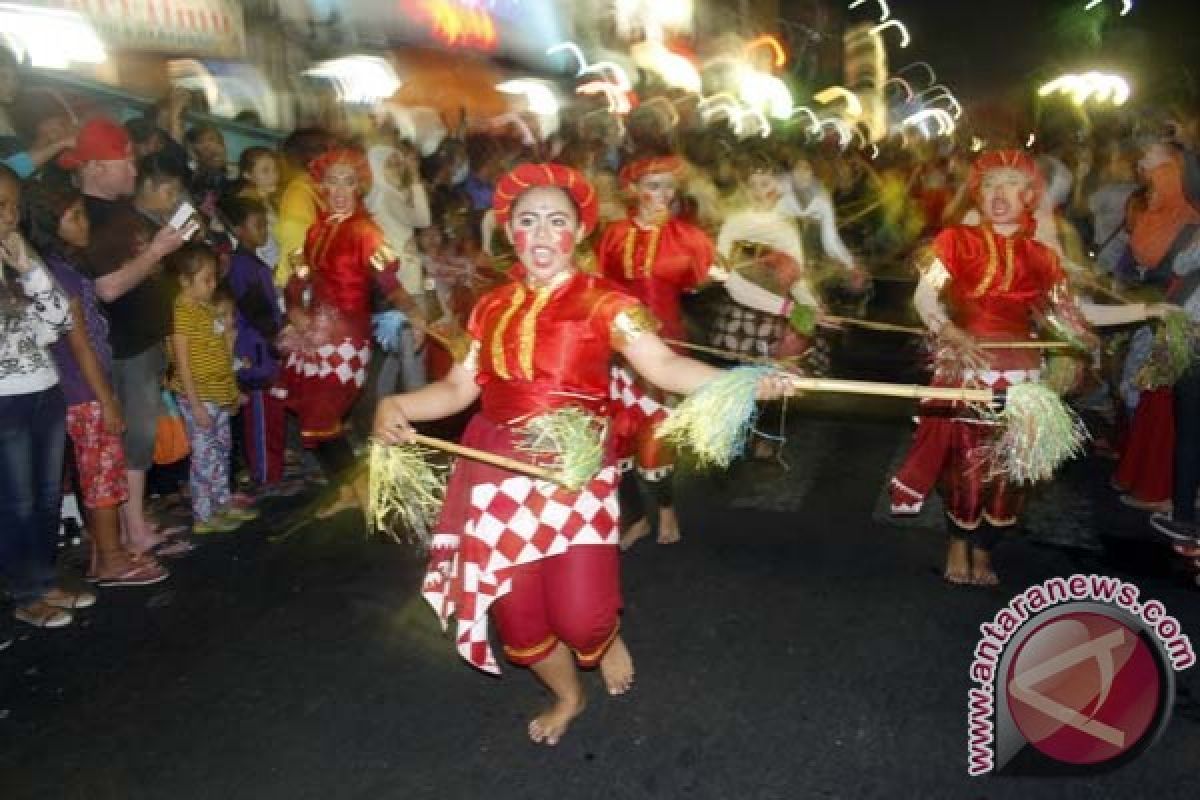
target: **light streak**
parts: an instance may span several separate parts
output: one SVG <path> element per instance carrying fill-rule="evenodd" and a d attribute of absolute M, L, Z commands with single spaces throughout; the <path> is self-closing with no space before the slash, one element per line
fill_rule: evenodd
<path fill-rule="evenodd" d="M 944 110 L 935 108 L 921 110 L 904 119 L 901 125 L 923 127 L 923 123 L 929 120 L 936 121 L 938 128 L 937 135 L 950 135 L 955 129 L 955 123 L 950 114 Z"/>
<path fill-rule="evenodd" d="M 807 130 L 811 133 L 818 133 L 821 127 L 821 122 L 812 110 L 805 106 L 798 106 L 793 109 L 793 115 L 802 114 L 808 117 L 811 122 Z"/>
<path fill-rule="evenodd" d="M 670 86 L 699 94 L 702 88 L 702 82 L 699 74 L 693 64 L 682 56 L 669 50 L 660 41 L 645 41 L 634 45 L 630 50 L 635 63 L 648 70 L 656 73 Z"/>
<path fill-rule="evenodd" d="M 901 35 L 900 48 L 906 48 L 909 46 L 911 39 L 908 31 L 905 25 L 897 19 L 889 19 L 871 28 L 870 33 L 880 35 L 882 31 L 888 28 L 895 28 L 899 30 Z"/>
<path fill-rule="evenodd" d="M 937 82 L 937 76 L 930 64 L 925 61 L 917 61 L 906 65 L 900 69 L 896 70 L 895 75 L 900 75 L 914 68 L 921 67 L 925 69 L 929 76 L 929 84 L 932 85 Z"/>
<path fill-rule="evenodd" d="M 7 44 L 19 60 L 27 58 L 35 68 L 68 69 L 72 63 L 104 63 L 107 59 L 107 53 L 103 43 L 89 22 L 77 12 L 38 8 L 14 4 L 0 3 L 0 45 Z"/>
<path fill-rule="evenodd" d="M 824 105 L 830 104 L 839 99 L 844 100 L 846 113 L 853 118 L 857 118 L 863 116 L 863 108 L 860 100 L 857 95 L 844 87 L 832 86 L 824 89 L 814 95 L 813 99 Z"/>
<path fill-rule="evenodd" d="M 307 75 L 328 80 L 333 84 L 341 102 L 353 104 L 367 104 L 377 102 L 393 95 L 402 84 L 390 63 L 379 57 L 360 55 L 352 55 L 321 62 L 306 71 Z"/>
<path fill-rule="evenodd" d="M 559 104 L 553 92 L 546 84 L 530 79 L 516 79 L 498 83 L 495 88 L 502 93 L 524 96 L 528 111 L 540 116 L 553 116 L 559 113 Z"/>
<path fill-rule="evenodd" d="M 787 58 L 786 52 L 777 38 L 769 34 L 764 34 L 752 40 L 745 45 L 744 51 L 749 52 L 760 47 L 768 47 L 773 51 L 774 65 L 777 68 L 781 68 L 786 64 Z"/>
<path fill-rule="evenodd" d="M 1122 0 L 1122 8 L 1118 15 L 1125 16 L 1131 12 L 1134 5 L 1133 0 Z M 1102 4 L 1103 0 L 1090 0 L 1085 7 L 1085 11 L 1090 11 Z"/>
<path fill-rule="evenodd" d="M 1038 96 L 1044 97 L 1057 93 L 1068 94 L 1075 105 L 1081 106 L 1090 100 L 1100 103 L 1110 103 L 1119 107 L 1129 100 L 1131 92 L 1129 85 L 1122 77 L 1092 71 L 1081 75 L 1067 74 L 1048 82 L 1038 89 Z"/>
<path fill-rule="evenodd" d="M 886 86 L 895 83 L 903 87 L 906 93 L 905 103 L 914 101 L 915 95 L 911 85 L 904 79 L 897 76 L 892 76 L 886 80 L 884 86 Z"/>
<path fill-rule="evenodd" d="M 890 9 L 886 1 L 887 0 L 876 0 L 880 10 L 880 22 L 886 21 L 890 15 Z M 852 10 L 864 4 L 868 0 L 852 0 L 847 9 Z"/>

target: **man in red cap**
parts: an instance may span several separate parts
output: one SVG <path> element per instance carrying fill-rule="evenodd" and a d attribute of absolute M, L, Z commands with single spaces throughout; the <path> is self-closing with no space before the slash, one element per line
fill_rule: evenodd
<path fill-rule="evenodd" d="M 110 322 L 114 385 L 128 425 L 124 437 L 130 498 L 124 508 L 123 521 L 127 547 L 133 552 L 145 552 L 164 544 L 164 538 L 146 518 L 143 506 L 147 471 L 152 466 L 161 381 L 166 365 L 163 342 L 171 330 L 171 297 L 159 265 L 162 259 L 179 248 L 185 239 L 170 225 L 155 230 L 152 222 L 136 210 L 128 198 L 134 191 L 136 175 L 131 143 L 125 128 L 109 118 L 97 117 L 82 125 L 74 146 L 64 151 L 57 161 L 62 168 L 74 171 L 84 197 L 91 233 L 86 261 Z"/>

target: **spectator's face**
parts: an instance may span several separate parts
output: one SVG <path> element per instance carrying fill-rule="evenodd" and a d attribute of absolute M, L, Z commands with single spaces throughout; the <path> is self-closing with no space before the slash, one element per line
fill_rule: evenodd
<path fill-rule="evenodd" d="M 86 248 L 90 240 L 90 225 L 83 202 L 79 200 L 65 211 L 59 223 L 58 236 L 64 242 L 72 247 L 79 249 Z"/>
<path fill-rule="evenodd" d="M 266 215 L 262 213 L 251 213 L 245 219 L 234 231 L 239 241 L 250 250 L 256 250 L 262 247 L 267 243 L 268 235 L 268 228 Z"/>
<path fill-rule="evenodd" d="M 356 207 L 359 188 L 356 170 L 352 166 L 345 164 L 335 164 L 326 171 L 324 178 L 323 186 L 331 213 L 342 215 L 352 213 Z"/>
<path fill-rule="evenodd" d="M 156 131 L 150 134 L 143 142 L 134 142 L 133 146 L 135 154 L 139 159 L 161 152 L 163 148 L 163 142 L 160 134 Z"/>
<path fill-rule="evenodd" d="M 766 172 L 754 172 L 747 177 L 747 188 L 752 203 L 756 208 L 769 209 L 773 207 L 780 197 L 779 188 L 777 179 L 773 174 Z"/>
<path fill-rule="evenodd" d="M 20 195 L 19 183 L 6 176 L 0 176 L 0 240 L 7 238 L 16 228 L 19 221 Z"/>
<path fill-rule="evenodd" d="M 145 213 L 159 217 L 166 217 L 174 213 L 179 206 L 182 198 L 183 188 L 180 180 L 176 178 L 168 178 L 161 180 L 149 180 L 144 183 L 138 193 L 136 203 L 139 209 Z"/>
<path fill-rule="evenodd" d="M 201 302 L 210 302 L 214 295 L 218 280 L 217 275 L 217 264 L 209 262 L 205 264 L 201 269 L 190 276 L 181 278 L 180 284 L 191 300 Z"/>
<path fill-rule="evenodd" d="M 428 255 L 433 255 L 439 252 L 441 248 L 443 240 L 441 230 L 435 225 L 431 225 L 418 231 L 415 238 L 420 251 L 421 252 Z"/>
<path fill-rule="evenodd" d="M 273 193 L 278 188 L 279 178 L 279 171 L 275 158 L 264 156 L 258 158 L 253 165 L 246 177 L 259 191 L 265 194 Z"/>
<path fill-rule="evenodd" d="M 89 183 L 95 187 L 100 194 L 110 197 L 128 197 L 134 193 L 136 184 L 136 165 L 131 155 L 123 159 L 93 161 L 89 163 Z"/>
<path fill-rule="evenodd" d="M 226 151 L 224 139 L 219 131 L 211 130 L 206 130 L 198 137 L 193 146 L 194 156 L 198 165 L 203 169 L 214 172 L 224 170 L 226 165 Z"/>

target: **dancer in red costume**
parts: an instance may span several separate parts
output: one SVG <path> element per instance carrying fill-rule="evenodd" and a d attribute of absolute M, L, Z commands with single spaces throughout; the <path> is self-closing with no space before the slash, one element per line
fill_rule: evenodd
<path fill-rule="evenodd" d="M 529 458 L 518 449 L 516 427 L 533 415 L 565 406 L 578 406 L 602 418 L 610 417 L 609 364 L 618 353 L 640 374 L 662 390 L 684 395 L 719 374 L 716 369 L 672 352 L 653 331 L 655 322 L 646 307 L 605 279 L 577 271 L 573 249 L 596 223 L 596 192 L 579 172 L 554 163 L 519 166 L 497 184 L 494 199 L 497 221 L 512 242 L 519 262 L 513 269 L 514 281 L 490 292 L 477 303 L 468 324 L 470 351 L 444 378 L 416 391 L 383 399 L 377 412 L 374 434 L 390 445 L 411 439 L 411 422 L 444 418 L 482 401 L 463 438 L 463 444 L 518 458 Z M 586 702 L 576 666 L 600 668 L 608 693 L 620 694 L 632 687 L 633 659 L 618 631 L 619 607 L 617 473 L 611 439 L 605 468 L 579 492 L 568 491 L 502 469 L 460 459 L 455 467 L 435 534 L 424 593 L 444 622 L 455 614 L 456 645 L 463 658 L 486 672 L 499 672 L 486 638 L 489 611 L 511 662 L 529 667 L 554 696 L 552 707 L 529 722 L 528 733 L 532 741 L 555 745 Z M 760 399 L 782 396 L 788 386 L 778 375 L 759 384 Z"/>
<path fill-rule="evenodd" d="M 671 214 L 678 184 L 685 165 L 677 156 L 656 156 L 633 161 L 619 173 L 621 188 L 633 194 L 635 202 L 629 216 L 606 226 L 596 250 L 600 272 L 645 304 L 662 326 L 662 335 L 669 339 L 685 339 L 680 297 L 708 280 L 717 257 L 713 242 L 702 229 Z M 614 394 L 624 397 L 630 411 L 622 426 L 630 429 L 621 447 L 624 468 L 635 465 L 656 507 L 657 521 L 633 512 L 640 504 L 632 473 L 625 478 L 621 502 L 632 520 L 621 539 L 622 550 L 656 529 L 659 544 L 678 543 L 681 534 L 671 492 L 674 453 L 654 436 L 655 428 L 667 412 L 668 396 L 635 381 L 629 371 L 618 365 L 613 372 Z"/>
<path fill-rule="evenodd" d="M 1018 151 L 996 151 L 981 156 L 973 166 L 969 187 L 983 218 L 981 226 L 949 226 L 934 239 L 932 260 L 925 266 L 913 301 L 924 323 L 938 337 L 941 361 L 932 379 L 935 386 L 977 385 L 1002 390 L 1017 383 L 1038 380 L 1041 354 L 1031 349 L 981 349 L 979 343 L 1026 340 L 1032 335 L 1037 312 L 1052 313 L 1072 327 L 1082 341 L 1093 341 L 1085 324 L 1125 324 L 1162 311 L 1142 306 L 1077 306 L 1056 253 L 1034 239 L 1033 209 L 1037 208 L 1043 182 L 1031 158 Z M 946 511 L 950 536 L 944 575 L 948 582 L 995 585 L 998 581 L 991 564 L 991 552 L 1000 531 L 1016 524 L 1022 505 L 1022 492 L 1002 477 L 990 474 L 985 448 L 995 435 L 995 428 L 981 423 L 960 406 L 926 402 L 910 453 L 890 486 L 894 513 L 915 513 L 934 484 L 939 485 Z"/>
<path fill-rule="evenodd" d="M 361 202 L 370 185 L 370 169 L 364 156 L 356 150 L 334 150 L 314 160 L 310 167 L 314 179 L 321 187 L 326 206 L 308 232 L 302 253 L 292 255 L 294 270 L 285 291 L 289 325 L 279 344 L 287 353 L 285 373 L 289 407 L 298 415 L 304 447 L 313 449 L 328 479 L 346 478 L 355 458 L 343 428 L 343 420 L 364 385 L 370 353 L 370 324 L 372 284 L 416 324 L 423 324 L 415 303 L 398 282 L 399 259 Z M 365 493 L 361 480 L 346 480 L 333 503 L 319 514 L 323 517 L 362 503 Z"/>

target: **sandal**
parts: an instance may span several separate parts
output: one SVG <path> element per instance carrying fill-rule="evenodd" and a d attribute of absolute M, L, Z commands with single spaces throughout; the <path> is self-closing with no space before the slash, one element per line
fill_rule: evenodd
<path fill-rule="evenodd" d="M 169 541 L 154 547 L 151 551 L 154 556 L 169 558 L 176 557 L 180 557 L 188 554 L 197 549 L 197 546 L 185 540 L 178 539 L 173 541 Z"/>
<path fill-rule="evenodd" d="M 42 601 L 37 601 L 26 606 L 16 608 L 13 615 L 15 619 L 38 628 L 60 628 L 65 627 L 73 622 L 73 616 L 67 611 L 57 608 Z"/>
<path fill-rule="evenodd" d="M 96 576 L 96 582 L 100 587 L 145 586 L 159 583 L 169 578 L 169 572 L 155 561 L 134 561 L 123 570 L 111 576 Z"/>
<path fill-rule="evenodd" d="M 55 608 L 69 610 L 83 609 L 95 606 L 97 599 L 96 593 L 86 590 L 74 592 L 60 588 L 53 588 L 43 596 L 41 602 Z"/>

